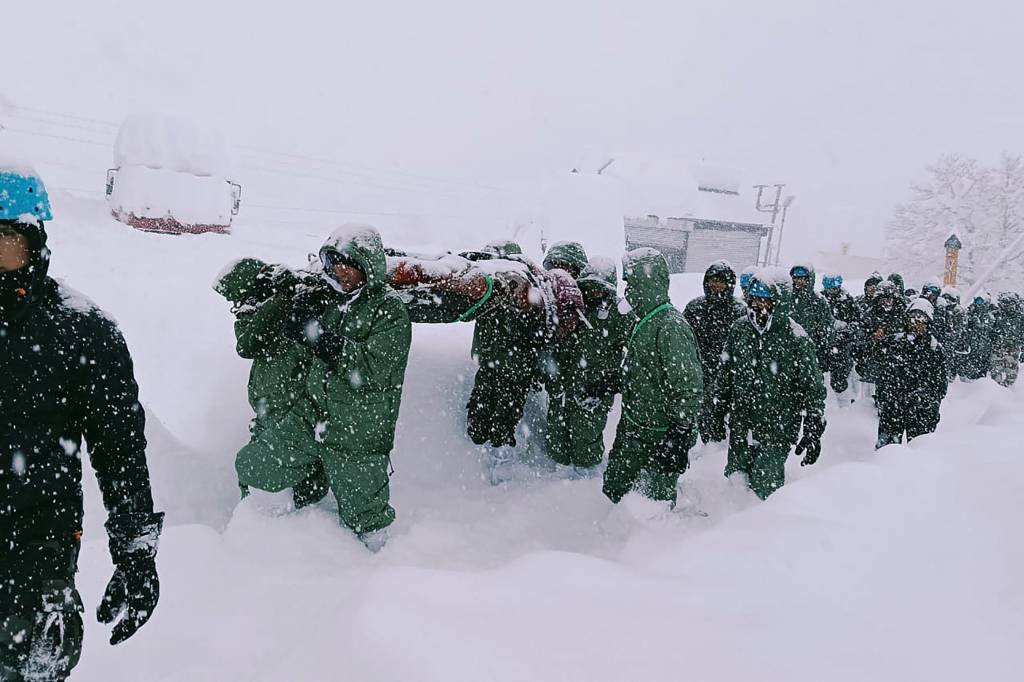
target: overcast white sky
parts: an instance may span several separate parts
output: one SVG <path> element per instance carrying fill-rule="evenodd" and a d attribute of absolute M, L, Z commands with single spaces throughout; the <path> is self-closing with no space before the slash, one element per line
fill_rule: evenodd
<path fill-rule="evenodd" d="M 234 141 L 501 185 L 610 155 L 622 160 L 617 170 L 669 181 L 695 160 L 741 168 L 746 182 L 786 182 L 796 198 L 787 239 L 793 254 L 849 240 L 860 253 L 879 246 L 882 224 L 911 181 L 941 152 L 954 151 L 989 159 L 1004 149 L 1023 152 L 1024 2 L 713 2 L 485 1 L 333 2 L 199 2 L 66 1 L 4 7 L 5 24 L 48 28 L 9 32 L 7 61 L 1 87 L 13 102 L 117 120 L 130 111 L 168 107 L 200 109 L 230 126 Z"/>

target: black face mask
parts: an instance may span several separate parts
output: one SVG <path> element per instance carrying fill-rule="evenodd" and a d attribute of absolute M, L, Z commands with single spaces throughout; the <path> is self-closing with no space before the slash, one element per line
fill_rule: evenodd
<path fill-rule="evenodd" d="M 0 272 L 0 322 L 6 323 L 16 320 L 27 310 L 32 297 L 32 290 L 35 283 L 34 266 L 28 265 L 17 270 Z"/>

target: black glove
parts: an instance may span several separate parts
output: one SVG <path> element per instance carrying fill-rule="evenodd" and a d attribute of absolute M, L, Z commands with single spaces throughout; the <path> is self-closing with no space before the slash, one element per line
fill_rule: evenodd
<path fill-rule="evenodd" d="M 661 445 L 662 453 L 659 463 L 662 472 L 670 475 L 684 473 L 689 465 L 688 451 L 695 444 L 696 438 L 695 430 L 691 425 L 673 424 L 668 430 Z"/>
<path fill-rule="evenodd" d="M 358 343 L 343 335 L 332 332 L 319 331 L 316 340 L 311 343 L 314 353 L 323 361 L 329 363 L 337 362 L 346 351 L 348 349 L 354 348 Z"/>
<path fill-rule="evenodd" d="M 156 569 L 155 558 L 159 536 L 162 528 L 163 513 L 148 514 L 128 514 L 111 517 L 106 524 L 109 537 L 109 546 L 115 569 L 97 610 L 97 621 L 106 624 L 115 623 L 109 643 L 115 645 L 129 638 L 151 617 L 159 598 L 159 581 Z"/>
<path fill-rule="evenodd" d="M 326 302 L 322 292 L 312 289 L 308 289 L 296 294 L 292 300 L 292 306 L 283 330 L 287 338 L 301 343 L 305 343 L 317 340 L 309 334 L 310 325 L 318 320 L 326 308 Z"/>
<path fill-rule="evenodd" d="M 819 415 L 811 416 L 804 416 L 803 425 L 803 433 L 802 437 L 798 443 L 795 452 L 797 455 L 806 454 L 801 462 L 801 466 L 813 465 L 821 454 L 821 437 L 824 431 L 825 425 L 823 418 Z"/>

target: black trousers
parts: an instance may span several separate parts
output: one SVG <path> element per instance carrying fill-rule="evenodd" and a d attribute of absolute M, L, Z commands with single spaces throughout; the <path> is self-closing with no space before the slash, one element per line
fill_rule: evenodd
<path fill-rule="evenodd" d="M 939 422 L 940 417 L 938 405 L 896 404 L 881 403 L 877 442 L 876 449 L 891 444 L 902 442 L 904 433 L 909 441 L 918 436 L 934 432 Z"/>
<path fill-rule="evenodd" d="M 66 680 L 80 658 L 83 636 L 82 603 L 74 582 L 79 550 L 79 539 L 70 535 L 62 538 L 23 542 L 4 541 L 0 562 L 0 682 L 45 682 Z"/>

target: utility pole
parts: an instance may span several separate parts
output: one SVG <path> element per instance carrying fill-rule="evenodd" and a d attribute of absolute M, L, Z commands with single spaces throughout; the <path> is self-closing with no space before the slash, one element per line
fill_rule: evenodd
<path fill-rule="evenodd" d="M 771 264 L 771 257 L 777 219 L 782 206 L 782 191 L 786 184 L 774 184 L 775 192 L 774 200 L 769 203 L 765 203 L 763 199 L 765 191 L 771 185 L 753 185 L 757 192 L 755 207 L 757 211 L 764 213 L 771 213 L 771 218 L 764 257 L 761 266 L 766 266 Z"/>
<path fill-rule="evenodd" d="M 796 197 L 793 195 L 788 195 L 783 202 L 781 219 L 778 230 L 778 237 L 775 248 L 774 265 L 778 266 L 781 251 L 782 241 L 784 234 L 784 229 L 789 208 Z"/>

